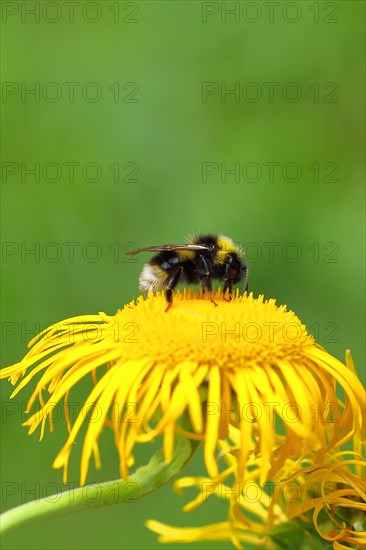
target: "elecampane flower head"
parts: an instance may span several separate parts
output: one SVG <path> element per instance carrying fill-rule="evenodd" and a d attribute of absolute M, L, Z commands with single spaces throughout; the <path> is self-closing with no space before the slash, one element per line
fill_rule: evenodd
<path fill-rule="evenodd" d="M 214 497 L 219 498 L 221 502 L 229 501 L 229 508 L 227 520 L 211 525 L 196 527 L 173 527 L 155 520 L 148 520 L 146 526 L 159 535 L 159 541 L 163 543 L 184 543 L 201 541 L 228 540 L 237 548 L 243 548 L 242 543 L 249 543 L 261 548 L 278 548 L 275 542 L 286 542 L 287 548 L 321 548 L 327 543 L 337 550 L 366 547 L 366 501 L 364 472 L 366 464 L 364 458 L 353 453 L 332 450 L 325 458 L 321 464 L 309 464 L 298 469 L 298 461 L 288 461 L 272 484 L 264 488 L 259 485 L 256 473 L 243 485 L 236 481 L 230 485 L 207 478 L 201 477 L 182 478 L 175 483 L 176 490 L 180 492 L 185 487 L 195 487 L 199 489 L 198 496 L 184 507 L 184 511 L 190 511 L 206 503 L 209 498 Z M 363 475 L 359 475 L 359 469 L 363 469 Z"/>
<path fill-rule="evenodd" d="M 285 477 L 284 482 L 295 484 L 297 493 L 301 495 L 300 499 L 285 502 L 285 512 L 290 520 L 301 518 L 306 514 L 312 522 L 319 536 L 333 546 L 334 550 L 347 550 L 347 548 L 366 547 L 366 477 L 365 440 L 361 438 L 361 434 L 356 433 L 352 440 L 353 450 L 347 450 L 337 447 L 331 450 L 320 462 L 313 458 L 307 460 L 301 468 L 287 468 L 293 470 L 290 475 Z M 347 364 L 353 369 L 352 357 L 347 353 Z"/>
<path fill-rule="evenodd" d="M 196 497 L 184 506 L 183 511 L 190 512 L 213 497 L 229 503 L 226 521 L 198 527 L 173 527 L 155 520 L 146 521 L 147 527 L 158 534 L 160 543 L 168 543 L 225 540 L 229 541 L 237 548 L 243 548 L 242 543 L 250 543 L 262 548 L 322 548 L 328 544 L 336 550 L 365 547 L 366 543 L 366 462 L 362 452 L 364 443 L 358 434 L 352 439 L 353 451 L 343 450 L 339 447 L 334 447 L 321 458 L 315 451 L 303 460 L 287 459 L 278 472 L 273 472 L 264 487 L 259 484 L 260 472 L 260 457 L 251 455 L 247 465 L 246 481 L 242 483 L 235 477 L 237 457 L 232 451 L 232 445 L 226 441 L 220 442 L 221 454 L 229 466 L 220 475 L 220 479 L 215 480 L 205 477 L 185 477 L 175 481 L 174 488 L 179 494 L 187 487 L 195 487 L 199 491 Z M 276 435 L 273 453 L 283 441 L 283 436 Z M 237 429 L 233 427 L 231 437 L 235 441 L 238 436 Z M 351 355 L 347 354 L 347 365 Z M 229 483 L 233 473 L 234 481 Z"/>
<path fill-rule="evenodd" d="M 345 550 L 350 547 L 366 547 L 366 508 L 365 475 L 359 477 L 356 472 L 352 471 L 352 466 L 357 465 L 362 467 L 365 473 L 365 458 L 342 451 L 344 452 L 333 453 L 324 463 L 317 465 L 311 465 L 297 472 L 291 479 L 297 481 L 299 489 L 302 494 L 306 495 L 302 502 L 291 503 L 286 507 L 289 519 L 301 517 L 306 513 L 311 513 L 312 520 L 316 530 L 320 537 L 332 544 L 335 550 Z"/>
<path fill-rule="evenodd" d="M 215 298 L 218 308 L 206 297 L 190 292 L 176 293 L 173 307 L 165 314 L 165 297 L 160 294 L 132 302 L 112 316 L 102 313 L 71 318 L 48 328 L 30 343 L 31 349 L 22 361 L 1 371 L 1 378 L 9 377 L 14 385 L 22 378 L 11 397 L 41 374 L 26 408 L 30 413 L 37 399 L 40 407 L 25 422 L 31 434 L 40 425 L 42 438 L 47 420 L 52 428 L 52 415 L 56 405 L 63 400 L 69 437 L 53 463 L 55 468 L 63 467 L 66 480 L 69 459 L 74 443 L 81 438 L 80 429 L 85 421 L 87 428 L 82 449 L 80 474 L 81 484 L 85 483 L 92 453 L 99 465 L 98 439 L 106 425 L 113 429 L 119 457 L 121 477 L 125 477 L 134 461 L 133 450 L 136 443 L 149 442 L 162 433 L 165 461 L 169 462 L 172 456 L 175 430 L 204 442 L 204 457 L 208 473 L 213 479 L 220 475 L 215 453 L 218 440 L 224 440 L 234 426 L 238 431 L 236 446 L 238 478 L 244 477 L 249 453 L 260 457 L 260 484 L 264 483 L 270 471 L 280 468 L 289 456 L 304 456 L 315 449 L 321 456 L 339 441 L 345 441 L 360 429 L 361 411 L 366 399 L 361 385 L 352 371 L 317 345 L 295 314 L 271 300 L 237 295 L 228 303 L 219 291 Z M 71 418 L 68 406 L 72 389 L 87 375 L 92 375 L 94 386 L 75 420 Z M 188 414 L 192 430 L 185 432 L 178 423 L 184 413 Z M 280 430 L 283 436 L 282 444 L 273 452 L 275 437 Z M 339 388 L 345 395 L 345 404 L 336 397 Z"/>

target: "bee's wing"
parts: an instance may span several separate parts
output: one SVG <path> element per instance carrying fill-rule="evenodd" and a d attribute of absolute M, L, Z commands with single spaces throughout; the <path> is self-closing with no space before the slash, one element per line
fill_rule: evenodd
<path fill-rule="evenodd" d="M 138 253 L 146 251 L 151 252 L 159 252 L 170 251 L 181 250 L 200 251 L 211 250 L 212 247 L 209 245 L 190 244 L 182 245 L 176 245 L 172 244 L 170 245 L 164 245 L 147 247 L 139 249 L 130 250 L 125 253 L 127 255 L 134 255 Z"/>

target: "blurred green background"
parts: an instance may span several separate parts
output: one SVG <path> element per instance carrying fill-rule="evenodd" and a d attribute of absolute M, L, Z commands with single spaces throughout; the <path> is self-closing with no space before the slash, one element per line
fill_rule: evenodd
<path fill-rule="evenodd" d="M 67 2 L 3 2 L 2 105 L 2 249 L 2 366 L 9 365 L 24 356 L 28 339 L 49 323 L 76 315 L 104 311 L 111 314 L 138 294 L 137 278 L 147 256 L 127 262 L 122 254 L 130 247 L 182 241 L 187 234 L 200 231 L 227 234 L 245 247 L 250 269 L 250 289 L 293 309 L 325 348 L 343 361 L 345 348 L 351 348 L 360 376 L 364 378 L 364 174 L 363 170 L 364 56 L 364 3 L 356 1 L 275 3 L 255 2 L 148 1 L 130 2 L 76 2 L 73 14 Z M 175 496 L 170 486 L 136 504 L 122 505 L 52 520 L 22 529 L 3 542 L 3 549 L 39 549 L 161 548 L 155 535 L 143 526 L 147 517 L 177 525 L 198 525 L 223 520 L 227 508 L 220 501 L 209 503 L 190 515 L 180 511 L 191 493 Z M 21 427 L 27 390 L 9 403 L 10 384 L 2 382 L 2 509 L 62 490 L 61 473 L 50 466 L 66 435 L 62 421 L 41 444 Z M 117 478 L 117 458 L 111 435 L 106 432 L 101 441 L 103 471 L 91 470 L 89 482 Z M 229 548 L 229 543 L 198 543 L 186 548 Z M 199 455 L 184 473 L 203 472 Z M 77 449 L 71 465 L 71 482 L 78 479 Z M 143 464 L 152 450 L 144 447 L 138 454 Z M 84 396 L 82 387 L 74 399 Z"/>

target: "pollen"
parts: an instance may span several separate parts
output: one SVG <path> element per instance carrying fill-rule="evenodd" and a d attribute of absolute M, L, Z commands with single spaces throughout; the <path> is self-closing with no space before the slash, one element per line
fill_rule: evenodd
<path fill-rule="evenodd" d="M 166 302 L 165 297 L 161 294 L 156 297 L 150 295 L 147 300 L 139 299 L 137 304 L 132 303 L 110 318 L 111 326 L 111 336 L 116 337 L 123 350 L 123 356 L 129 360 L 136 360 L 148 356 L 157 362 L 162 362 L 171 367 L 182 361 L 194 361 L 202 364 L 215 365 L 223 369 L 245 369 L 253 365 L 257 366 L 284 360 L 298 359 L 314 345 L 314 339 L 308 333 L 305 327 L 294 313 L 276 305 L 275 300 L 265 301 L 262 295 L 257 299 L 252 296 L 234 296 L 230 302 L 219 293 L 214 297 L 219 307 L 215 307 L 209 298 L 189 291 L 175 294 L 173 307 L 165 314 Z M 132 333 L 134 326 L 134 338 L 128 338 L 128 330 Z"/>

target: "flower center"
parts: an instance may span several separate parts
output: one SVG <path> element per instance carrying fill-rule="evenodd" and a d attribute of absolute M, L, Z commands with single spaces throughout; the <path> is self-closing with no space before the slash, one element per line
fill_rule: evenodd
<path fill-rule="evenodd" d="M 148 358 L 155 362 L 173 366 L 182 361 L 192 361 L 202 364 L 217 365 L 221 367 L 232 368 L 244 367 L 251 363 L 274 362 L 279 359 L 292 359 L 303 357 L 305 349 L 314 344 L 314 338 L 307 333 L 306 328 L 292 311 L 288 311 L 285 306 L 276 306 L 275 300 L 264 300 L 263 295 L 255 299 L 252 294 L 248 296 L 233 296 L 232 301 L 225 301 L 220 290 L 214 296 L 217 308 L 207 296 L 189 290 L 182 293 L 175 293 L 172 307 L 166 312 L 166 300 L 164 294 L 149 295 L 147 299 L 139 298 L 136 303 L 132 302 L 119 311 L 114 317 L 110 317 L 110 337 L 122 347 L 122 355 L 125 360 Z"/>

